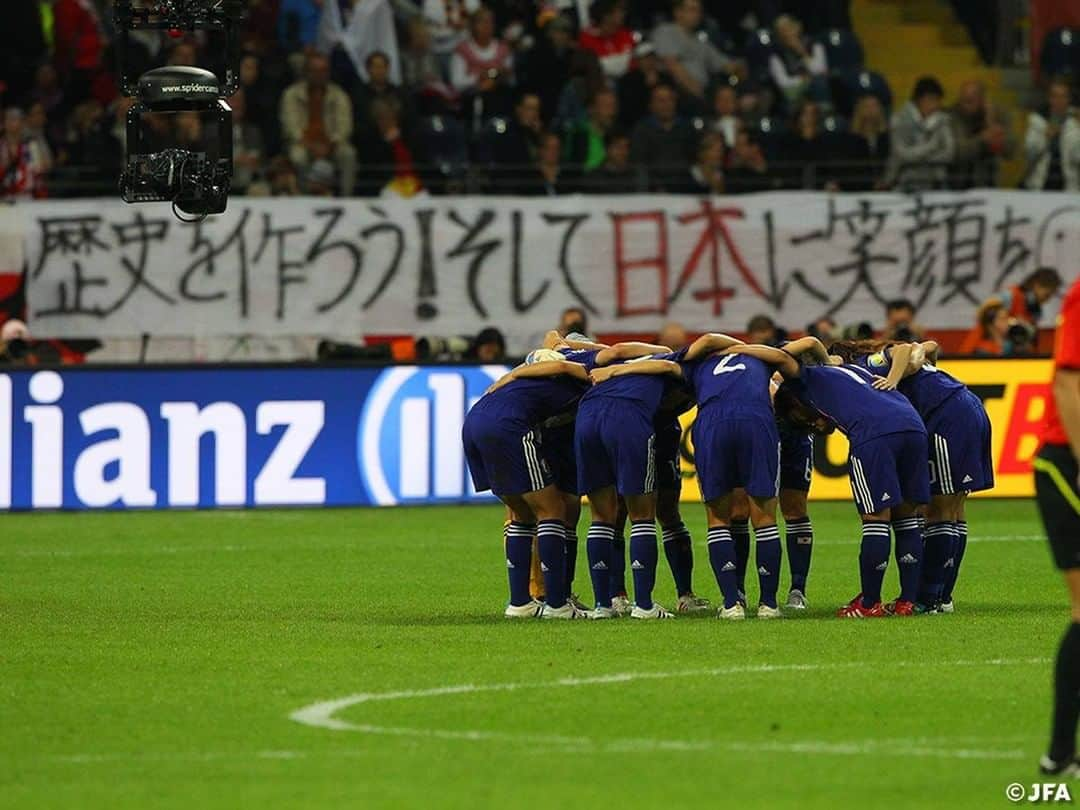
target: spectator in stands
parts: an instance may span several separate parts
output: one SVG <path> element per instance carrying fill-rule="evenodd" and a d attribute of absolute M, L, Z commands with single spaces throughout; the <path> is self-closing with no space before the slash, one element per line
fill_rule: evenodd
<path fill-rule="evenodd" d="M 448 60 L 457 47 L 466 37 L 468 18 L 480 9 L 480 0 L 423 0 L 421 5 L 424 18 L 429 22 L 434 53 Z"/>
<path fill-rule="evenodd" d="M 729 155 L 725 177 L 727 193 L 732 194 L 766 190 L 773 187 L 778 180 L 769 176 L 769 167 L 760 145 L 754 141 L 745 129 L 737 131 L 735 144 Z"/>
<path fill-rule="evenodd" d="M 0 73 L 6 85 L 6 94 L 9 99 L 22 98 L 32 85 L 37 68 L 48 56 L 42 9 L 39 3 L 29 2 L 4 3 L 4 47 L 0 49 Z"/>
<path fill-rule="evenodd" d="M 634 53 L 634 61 L 630 69 L 617 83 L 621 126 L 629 130 L 648 114 L 652 91 L 660 84 L 673 84 L 670 75 L 666 73 L 652 43 L 644 42 L 637 44 Z"/>
<path fill-rule="evenodd" d="M 350 142 L 353 132 L 353 113 L 350 99 L 343 89 L 329 80 L 330 66 L 327 57 L 316 52 L 309 52 L 305 62 L 305 79 L 296 82 L 287 89 L 281 99 L 280 114 L 282 130 L 289 157 L 293 165 L 302 171 L 314 160 L 323 158 L 331 160 L 335 166 L 340 182 L 340 193 L 345 196 L 352 194 L 356 179 L 356 151 Z"/>
<path fill-rule="evenodd" d="M 886 182 L 905 191 L 919 191 L 942 187 L 945 183 L 947 164 L 953 159 L 954 145 L 948 116 L 941 108 L 944 92 L 940 83 L 934 77 L 923 77 L 916 82 L 911 100 L 893 115 L 890 127 L 890 158 Z"/>
<path fill-rule="evenodd" d="M 194 151 L 199 150 L 204 142 L 204 127 L 198 112 L 190 111 L 185 111 L 176 114 L 174 118 L 174 133 L 175 143 L 178 148 Z"/>
<path fill-rule="evenodd" d="M 798 189 L 805 188 L 821 188 L 827 178 L 823 164 L 829 157 L 830 148 L 821 128 L 819 104 L 810 100 L 804 100 L 796 106 L 789 131 L 781 136 L 779 152 L 786 165 L 778 170 L 784 188 Z"/>
<path fill-rule="evenodd" d="M 583 184 L 583 192 L 594 194 L 630 194 L 638 191 L 638 177 L 630 161 L 630 138 L 622 129 L 614 129 L 605 136 L 605 162 L 595 169 L 586 173 Z"/>
<path fill-rule="evenodd" d="M 543 120 L 550 121 L 555 115 L 560 95 L 570 76 L 571 55 L 575 47 L 572 35 L 572 26 L 566 18 L 556 13 L 544 24 L 538 41 L 534 47 L 523 56 L 519 77 L 522 87 L 537 95 L 541 102 Z"/>
<path fill-rule="evenodd" d="M 630 68 L 634 46 L 634 35 L 624 24 L 626 10 L 624 0 L 595 0 L 590 9 L 593 25 L 584 29 L 579 36 L 579 44 L 582 49 L 593 52 L 599 60 L 605 76 L 612 80 L 617 80 L 625 75 Z"/>
<path fill-rule="evenodd" d="M 449 112 L 457 103 L 457 94 L 444 79 L 439 63 L 432 48 L 430 28 L 423 18 L 415 17 L 409 21 L 406 45 L 401 51 L 400 56 L 403 84 L 407 91 L 412 94 L 414 103 L 421 114 L 430 115 Z"/>
<path fill-rule="evenodd" d="M 713 96 L 713 103 L 712 118 L 710 122 L 710 129 L 723 137 L 725 147 L 729 149 L 734 146 L 738 131 L 744 124 L 739 114 L 737 92 L 734 86 L 729 83 L 725 82 L 717 86 Z"/>
<path fill-rule="evenodd" d="M 195 44 L 189 40 L 180 40 L 174 44 L 167 57 L 166 62 L 166 66 L 189 66 L 199 64 L 198 53 Z"/>
<path fill-rule="evenodd" d="M 662 326 L 657 336 L 657 343 L 662 346 L 666 346 L 670 348 L 675 352 L 689 345 L 689 340 L 686 328 L 681 323 L 672 321 L 667 323 Z"/>
<path fill-rule="evenodd" d="M 495 20 L 493 12 L 485 7 L 480 7 L 470 18 L 469 27 L 470 35 L 456 46 L 450 62 L 450 81 L 454 89 L 462 95 L 467 110 L 477 129 L 479 123 L 490 116 L 499 114 L 505 110 L 507 88 L 514 84 L 513 63 L 513 54 L 508 44 L 495 36 Z"/>
<path fill-rule="evenodd" d="M 838 136 L 832 154 L 839 163 L 830 172 L 830 177 L 839 189 L 847 191 L 868 191 L 882 188 L 884 183 L 884 172 L 890 152 L 890 134 L 883 106 L 876 96 L 867 94 L 859 98 L 855 104 L 849 131 Z"/>
<path fill-rule="evenodd" d="M 29 104 L 41 104 L 47 118 L 46 129 L 46 136 L 54 146 L 63 138 L 64 122 L 63 118 L 67 111 L 63 89 L 60 84 L 58 74 L 54 66 L 48 61 L 39 66 L 34 75 L 34 84 L 28 96 Z"/>
<path fill-rule="evenodd" d="M 912 301 L 902 298 L 888 301 L 885 308 L 885 325 L 881 335 L 883 340 L 895 340 L 909 342 L 913 340 L 923 340 L 925 331 L 916 322 L 917 309 Z"/>
<path fill-rule="evenodd" d="M 752 317 L 748 323 L 746 330 L 746 341 L 753 344 L 774 345 L 778 344 L 784 336 L 772 318 L 763 314 L 759 314 Z"/>
<path fill-rule="evenodd" d="M 268 178 L 270 185 L 270 195 L 275 196 L 298 196 L 300 192 L 298 176 L 295 168 L 289 159 L 283 155 L 278 155 L 271 160 L 267 171 Z"/>
<path fill-rule="evenodd" d="M 1043 306 L 1056 294 L 1062 285 L 1062 279 L 1057 270 L 1049 267 L 1040 267 L 1028 275 L 1020 284 L 1010 287 L 1007 293 L 999 296 L 1000 300 L 1008 305 L 1010 317 L 1017 319 L 1034 327 L 1038 325 L 1043 313 Z"/>
<path fill-rule="evenodd" d="M 244 91 L 245 120 L 257 127 L 260 132 L 266 154 L 275 154 L 281 150 L 281 132 L 278 108 L 282 89 L 264 72 L 262 60 L 254 54 L 242 55 L 239 69 L 240 89 Z"/>
<path fill-rule="evenodd" d="M 828 88 L 827 81 L 828 67 L 824 46 L 819 42 L 815 43 L 804 36 L 802 25 L 796 18 L 783 13 L 774 21 L 775 42 L 776 46 L 769 60 L 769 74 L 791 108 L 808 96 L 819 101 L 828 100 Z"/>
<path fill-rule="evenodd" d="M 302 178 L 302 191 L 304 195 L 318 197 L 333 197 L 337 181 L 334 165 L 328 159 L 320 158 L 313 161 L 305 168 Z"/>
<path fill-rule="evenodd" d="M 597 57 L 593 52 L 579 49 L 571 55 L 570 76 L 560 93 L 555 114 L 556 120 L 568 124 L 584 120 L 587 115 L 589 102 L 596 94 L 610 86 Z"/>
<path fill-rule="evenodd" d="M 724 147 L 722 135 L 709 131 L 698 142 L 696 159 L 681 182 L 668 189 L 673 192 L 701 195 L 723 194 L 725 190 L 724 163 Z"/>
<path fill-rule="evenodd" d="M 950 118 L 954 145 L 953 162 L 950 173 L 950 187 L 956 189 L 995 186 L 999 161 L 1011 156 L 1015 149 L 1015 142 L 1011 129 L 1010 117 L 1005 109 L 989 101 L 986 96 L 985 86 L 980 81 L 970 80 L 961 84 L 957 101 L 952 107 Z"/>
<path fill-rule="evenodd" d="M 539 136 L 535 163 L 532 171 L 524 177 L 516 192 L 523 196 L 555 196 L 569 192 L 571 189 L 562 169 L 560 161 L 561 157 L 561 140 L 557 134 L 552 132 L 544 132 Z"/>
<path fill-rule="evenodd" d="M 660 24 L 652 33 L 651 39 L 676 84 L 685 95 L 704 101 L 706 89 L 714 76 L 724 73 L 745 76 L 745 65 L 720 52 L 707 38 L 697 36 L 703 17 L 701 0 L 675 0 L 673 7 L 673 22 Z"/>
<path fill-rule="evenodd" d="M 1061 191 L 1080 191 L 1080 122 L 1071 103 L 1071 88 L 1067 81 L 1059 78 L 1051 81 L 1047 90 L 1047 102 L 1040 109 L 1029 114 L 1024 144 L 1027 167 L 1023 185 L 1030 190 Z"/>
<path fill-rule="evenodd" d="M 570 306 L 563 310 L 560 316 L 559 324 L 557 328 L 560 335 L 565 336 L 576 334 L 588 336 L 588 316 L 586 311 L 580 306 Z"/>
<path fill-rule="evenodd" d="M 25 130 L 25 116 L 21 108 L 9 107 L 3 113 L 3 131 L 0 135 L 0 197 L 26 199 L 44 195 L 44 174 L 50 168 L 41 152 L 27 136 Z"/>
<path fill-rule="evenodd" d="M 265 155 L 262 135 L 258 127 L 246 119 L 246 101 L 244 89 L 240 89 L 228 100 L 233 113 L 233 169 L 232 190 L 241 195 L 249 193 L 253 185 L 261 178 Z"/>
<path fill-rule="evenodd" d="M 52 4 L 52 31 L 54 63 L 65 85 L 70 99 L 74 102 L 89 98 L 95 80 L 101 70 L 104 45 L 100 18 L 94 4 L 83 0 L 55 0 Z"/>
<path fill-rule="evenodd" d="M 32 143 L 32 148 L 37 150 L 46 166 L 52 167 L 55 163 L 53 150 L 50 144 L 48 136 L 48 121 L 44 106 L 39 102 L 33 102 L 27 112 L 25 123 L 25 137 Z"/>
<path fill-rule="evenodd" d="M 390 81 L 390 63 L 386 54 L 380 51 L 370 53 L 364 63 L 368 76 L 368 82 L 357 82 L 352 98 L 355 121 L 355 129 L 358 140 L 368 138 L 377 127 L 371 111 L 371 106 L 375 100 L 393 101 L 398 108 L 403 125 L 407 129 L 412 129 L 411 101 L 408 94 L 401 88 Z"/>
<path fill-rule="evenodd" d="M 281 0 L 278 22 L 278 38 L 284 50 L 288 52 L 295 52 L 313 44 L 316 40 L 322 11 L 323 0 Z"/>
<path fill-rule="evenodd" d="M 425 160 L 420 146 L 403 127 L 399 103 L 393 96 L 372 100 L 370 111 L 374 127 L 363 135 L 359 151 L 363 158 L 363 169 L 360 176 L 360 193 L 368 195 L 391 193 L 404 197 L 411 197 L 418 193 L 423 187 L 418 168 Z"/>
<path fill-rule="evenodd" d="M 506 343 L 505 338 L 501 331 L 493 327 L 485 327 L 473 339 L 469 349 L 465 354 L 466 359 L 473 359 L 483 363 L 496 363 L 503 362 L 506 357 Z"/>
<path fill-rule="evenodd" d="M 649 189 L 661 192 L 681 185 L 688 169 L 695 139 L 692 128 L 677 116 L 676 109 L 677 99 L 675 91 L 670 85 L 657 85 L 652 92 L 650 107 L 650 115 L 638 122 L 633 131 L 631 141 L 631 161 L 646 174 L 646 184 Z"/>
<path fill-rule="evenodd" d="M 837 323 L 831 316 L 822 316 L 807 326 L 807 334 L 811 336 L 816 337 L 827 347 L 828 347 L 842 336 L 842 332 L 839 328 Z"/>
<path fill-rule="evenodd" d="M 523 176 L 530 173 L 536 156 L 539 138 L 543 130 L 541 118 L 541 101 L 535 93 L 525 91 L 520 94 L 514 108 L 514 117 L 507 125 L 505 132 L 495 140 L 493 151 L 495 189 L 496 193 L 507 193 L 517 186 Z"/>
<path fill-rule="evenodd" d="M 585 120 L 569 128 L 567 133 L 566 152 L 566 160 L 570 165 L 579 166 L 586 172 L 601 166 L 605 160 L 605 138 L 617 122 L 617 97 L 612 89 L 603 88 L 595 93 L 588 106 L 588 114 Z"/>
<path fill-rule="evenodd" d="M 979 307 L 976 317 L 976 325 L 963 341 L 959 349 L 959 354 L 986 356 L 1001 356 L 1007 354 L 1007 348 L 1010 319 L 1007 307 L 999 299 L 990 299 Z"/>

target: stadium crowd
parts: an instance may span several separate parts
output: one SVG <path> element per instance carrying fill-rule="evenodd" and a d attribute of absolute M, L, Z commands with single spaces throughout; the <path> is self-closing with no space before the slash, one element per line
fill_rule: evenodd
<path fill-rule="evenodd" d="M 956 188 L 996 185 L 998 161 L 1016 151 L 1009 111 L 993 106 L 980 82 L 969 81 L 952 100 L 932 76 L 911 87 L 890 88 L 885 78 L 867 69 L 843 0 L 691 0 L 628 2 L 621 0 L 490 0 L 247 0 L 239 91 L 229 100 L 234 111 L 235 193 L 258 195 L 361 195 L 471 192 L 522 194 L 666 192 L 699 194 L 799 188 L 846 190 Z M 0 191 L 6 198 L 110 193 L 122 159 L 129 100 L 118 94 L 111 0 L 16 0 L 6 14 Z M 1080 189 L 1080 130 L 1068 83 L 1054 80 L 1048 87 L 1046 106 L 1030 114 L 1023 148 L 1029 164 L 1023 183 L 1031 189 Z M 133 76 L 161 64 L 215 67 L 222 56 L 212 37 L 140 35 L 125 64 Z M 149 122 L 164 142 L 198 144 L 207 124 L 192 112 Z"/>

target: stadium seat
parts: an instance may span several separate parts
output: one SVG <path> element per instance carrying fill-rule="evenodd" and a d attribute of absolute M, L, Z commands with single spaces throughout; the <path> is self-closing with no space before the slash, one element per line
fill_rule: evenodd
<path fill-rule="evenodd" d="M 822 128 L 825 133 L 839 135 L 848 132 L 849 128 L 849 122 L 847 118 L 839 115 L 827 115 L 822 121 Z"/>
<path fill-rule="evenodd" d="M 498 141 L 506 134 L 508 123 L 506 119 L 499 117 L 494 117 L 487 120 L 473 137 L 472 152 L 474 163 L 481 167 L 488 167 L 495 162 L 498 151 Z"/>
<path fill-rule="evenodd" d="M 863 65 L 864 55 L 862 46 L 856 35 L 852 31 L 840 29 L 830 29 L 817 37 L 817 41 L 821 43 L 825 49 L 830 72 L 837 73 L 861 69 Z"/>
<path fill-rule="evenodd" d="M 1049 32 L 1044 39 L 1040 56 L 1040 67 L 1043 78 L 1060 75 L 1067 76 L 1072 76 L 1080 72 L 1080 30 L 1065 27 L 1055 29 Z"/>
<path fill-rule="evenodd" d="M 766 116 L 758 120 L 755 125 L 748 129 L 752 140 L 760 145 L 767 159 L 771 160 L 777 158 L 777 149 L 788 129 L 787 124 L 783 118 Z"/>
<path fill-rule="evenodd" d="M 437 115 L 422 119 L 420 126 L 420 134 L 426 152 L 432 163 L 436 165 L 443 174 L 448 175 L 463 171 L 468 162 L 468 145 L 463 125 L 458 119 Z"/>
<path fill-rule="evenodd" d="M 744 52 L 751 74 L 756 77 L 768 76 L 768 62 L 774 51 L 772 35 L 767 28 L 760 28 L 750 33 L 745 46 Z"/>
<path fill-rule="evenodd" d="M 876 96 L 881 102 L 887 113 L 892 108 L 892 91 L 885 77 L 875 71 L 859 70 L 840 73 L 837 77 L 837 88 L 843 97 L 837 99 L 836 109 L 845 114 L 849 114 L 853 109 L 855 101 L 861 96 L 869 94 Z"/>

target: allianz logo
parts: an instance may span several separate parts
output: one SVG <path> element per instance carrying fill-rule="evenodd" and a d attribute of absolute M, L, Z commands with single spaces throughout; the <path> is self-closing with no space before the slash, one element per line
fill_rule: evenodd
<path fill-rule="evenodd" d="M 381 374 L 367 398 L 358 427 L 357 458 L 362 480 L 372 503 L 382 505 L 436 500 L 453 501 L 491 498 L 490 493 L 476 494 L 468 475 L 461 438 L 464 417 L 490 384 L 506 373 L 507 367 L 493 365 L 466 367 L 396 367 Z"/>
<path fill-rule="evenodd" d="M 326 491 L 325 477 L 297 477 L 296 472 L 325 425 L 325 404 L 321 401 L 264 401 L 255 406 L 253 427 L 241 406 L 224 400 L 201 405 L 191 401 L 162 401 L 152 414 L 136 403 L 108 400 L 77 411 L 78 436 L 65 436 L 64 378 L 55 371 L 38 371 L 27 379 L 27 403 L 15 414 L 12 376 L 0 374 L 0 509 L 13 506 L 13 473 L 24 483 L 28 478 L 32 508 L 56 508 L 80 505 L 65 499 L 65 479 L 69 473 L 76 500 L 86 507 L 199 506 L 200 471 L 213 463 L 215 505 L 240 506 L 247 502 L 248 481 L 252 479 L 253 504 L 323 504 Z M 253 434 L 267 437 L 280 432 L 269 455 L 255 468 L 247 448 Z M 167 455 L 167 482 L 159 492 L 151 484 L 152 457 L 163 450 Z M 164 448 L 153 446 L 151 423 L 155 418 L 164 421 L 166 437 Z M 202 458 L 201 438 L 213 434 L 213 459 Z M 25 446 L 28 431 L 29 453 L 13 459 L 13 448 Z"/>

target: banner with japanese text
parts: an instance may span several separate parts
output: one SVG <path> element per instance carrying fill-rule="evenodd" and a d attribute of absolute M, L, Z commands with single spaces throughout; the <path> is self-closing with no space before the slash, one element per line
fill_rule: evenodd
<path fill-rule="evenodd" d="M 1074 194 L 977 191 L 924 195 L 777 193 L 706 199 L 684 196 L 560 197 L 542 198 L 436 197 L 408 200 L 232 199 L 226 213 L 192 225 L 174 220 L 167 206 L 129 206 L 112 199 L 26 202 L 4 210 L 0 216 L 19 219 L 26 240 L 28 313 L 36 335 L 61 337 L 312 335 L 349 339 L 365 334 L 471 334 L 488 323 L 507 331 L 512 350 L 524 349 L 572 304 L 587 310 L 593 332 L 647 332 L 672 319 L 692 330 L 743 330 L 750 316 L 764 312 L 794 330 L 827 313 L 842 323 L 881 322 L 883 302 L 901 296 L 918 304 L 920 322 L 932 328 L 970 327 L 977 304 L 1043 264 L 1072 276 L 1072 259 L 1080 253 L 1080 206 Z"/>

